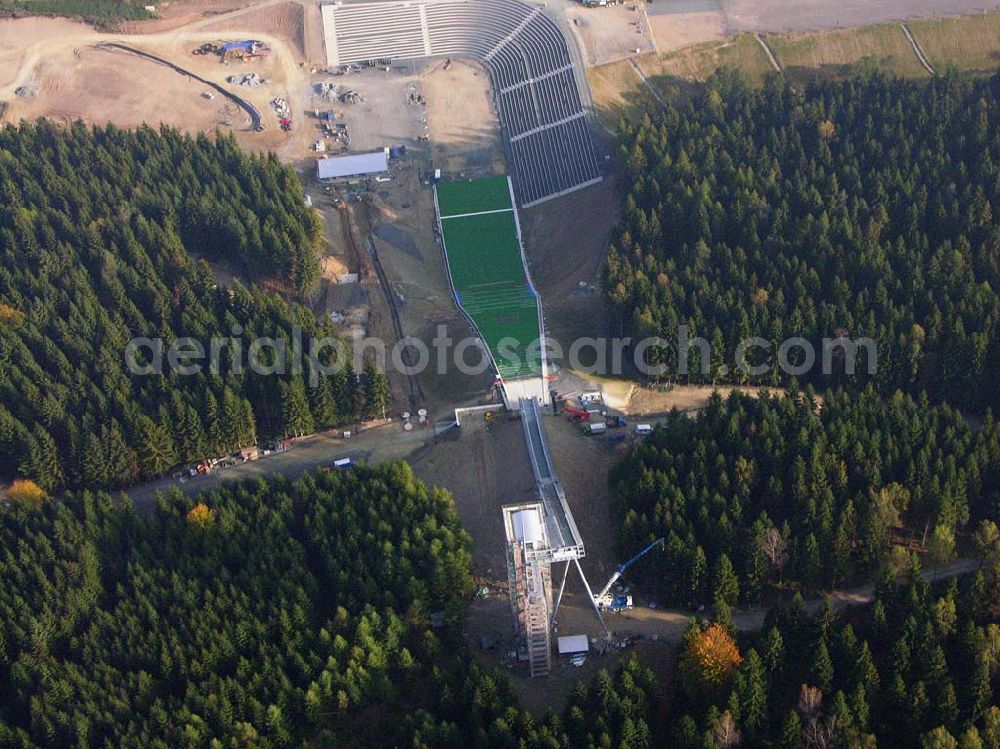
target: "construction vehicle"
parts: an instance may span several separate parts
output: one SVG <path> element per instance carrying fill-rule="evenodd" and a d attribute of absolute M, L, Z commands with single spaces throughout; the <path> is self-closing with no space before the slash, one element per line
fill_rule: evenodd
<path fill-rule="evenodd" d="M 602 422 L 584 425 L 584 433 L 588 436 L 604 433 L 607 429 L 607 425 Z"/>
<path fill-rule="evenodd" d="M 566 405 L 564 408 L 565 413 L 570 420 L 580 423 L 589 421 L 591 415 L 585 411 L 579 410 Z"/>
<path fill-rule="evenodd" d="M 640 552 L 617 568 L 617 569 L 600 592 L 594 596 L 594 601 L 599 609 L 606 609 L 616 612 L 621 612 L 633 609 L 633 599 L 626 589 L 619 593 L 612 593 L 612 588 L 626 570 L 658 546 L 665 542 L 665 538 L 660 538 L 650 544 Z"/>
<path fill-rule="evenodd" d="M 292 119 L 285 117 L 287 118 L 282 118 L 279 122 L 281 129 L 286 132 L 292 130 Z"/>
<path fill-rule="evenodd" d="M 623 416 L 620 415 L 616 416 L 610 416 L 606 419 L 606 423 L 607 427 L 612 428 L 619 428 L 627 426 L 627 419 Z"/>
<path fill-rule="evenodd" d="M 244 40 L 225 43 L 218 49 L 217 54 L 221 54 L 223 63 L 227 63 L 232 60 L 247 60 L 247 59 L 264 57 L 268 55 L 270 51 L 269 46 L 263 42 L 258 40 Z"/>

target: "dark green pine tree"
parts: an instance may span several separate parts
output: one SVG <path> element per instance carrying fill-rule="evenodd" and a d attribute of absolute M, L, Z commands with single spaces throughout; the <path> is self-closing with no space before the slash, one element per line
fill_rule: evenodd
<path fill-rule="evenodd" d="M 315 386 L 309 388 L 309 396 L 310 406 L 317 428 L 326 430 L 338 424 L 337 403 L 332 388 L 331 379 L 321 375 Z"/>
<path fill-rule="evenodd" d="M 84 446 L 81 456 L 80 474 L 85 485 L 102 488 L 109 485 L 109 467 L 108 454 L 100 438 L 95 433 L 89 433 L 84 440 Z"/>
<path fill-rule="evenodd" d="M 281 383 L 281 411 L 284 436 L 293 437 L 309 434 L 314 431 L 314 423 L 305 390 L 304 384 L 301 377 L 293 377 L 289 381 Z"/>
<path fill-rule="evenodd" d="M 869 729 L 870 707 L 868 703 L 868 691 L 863 683 L 858 683 L 849 698 L 849 705 L 859 732 L 866 733 Z"/>
<path fill-rule="evenodd" d="M 253 408 L 249 400 L 245 399 L 240 399 L 241 417 L 239 421 L 240 425 L 240 446 L 254 445 L 257 441 L 257 427 L 255 418 Z"/>
<path fill-rule="evenodd" d="M 829 691 L 833 681 L 834 671 L 832 662 L 825 639 L 821 639 L 818 643 L 815 648 L 809 672 L 810 683 L 818 687 L 824 692 Z"/>
<path fill-rule="evenodd" d="M 138 415 L 137 420 L 137 431 L 139 466 L 143 478 L 150 479 L 161 476 L 178 462 L 176 451 L 169 430 L 145 415 Z"/>
<path fill-rule="evenodd" d="M 116 420 L 112 420 L 109 424 L 104 425 L 101 430 L 101 439 L 102 447 L 106 454 L 107 485 L 116 487 L 126 485 L 133 482 L 139 474 L 138 461 L 135 451 L 126 443 L 120 427 Z"/>
<path fill-rule="evenodd" d="M 28 478 L 32 479 L 45 490 L 51 492 L 61 487 L 64 480 L 64 473 L 57 446 L 48 431 L 41 426 L 37 426 L 29 438 L 28 461 L 21 466 L 20 472 Z"/>
<path fill-rule="evenodd" d="M 391 393 L 386 375 L 380 371 L 374 361 L 370 359 L 365 362 L 362 378 L 362 386 L 368 415 L 373 417 L 386 418 L 391 402 Z"/>
<path fill-rule="evenodd" d="M 13 416 L 4 406 L 0 404 L 0 474 L 12 475 L 29 454 L 31 442 L 28 431 L 20 421 Z"/>
<path fill-rule="evenodd" d="M 983 660 L 978 660 L 969 687 L 968 699 L 969 713 L 974 721 L 979 720 L 991 706 L 993 699 L 993 693 L 990 674 L 990 666 Z"/>
<path fill-rule="evenodd" d="M 332 391 L 336 401 L 338 417 L 343 421 L 353 420 L 358 414 L 358 383 L 357 378 L 350 367 L 344 367 L 334 374 L 332 378 Z"/>
<path fill-rule="evenodd" d="M 206 439 L 202 421 L 194 407 L 190 405 L 181 406 L 181 421 L 176 425 L 175 438 L 175 443 L 183 460 L 188 462 L 201 460 L 206 457 Z"/>
<path fill-rule="evenodd" d="M 867 639 L 861 643 L 859 652 L 853 667 L 852 676 L 855 683 L 859 685 L 863 685 L 866 690 L 877 691 L 880 684 L 880 680 L 879 673 L 874 663 Z"/>
<path fill-rule="evenodd" d="M 801 721 L 797 713 L 793 710 L 789 710 L 782 723 L 780 742 L 781 749 L 800 749 L 804 745 L 802 733 L 802 726 Z"/>
<path fill-rule="evenodd" d="M 786 655 L 784 641 L 778 627 L 771 626 L 764 635 L 762 646 L 762 660 L 769 683 L 772 688 L 782 683 L 784 676 Z"/>
<path fill-rule="evenodd" d="M 694 608 L 704 604 L 706 596 L 706 584 L 708 576 L 708 562 L 703 548 L 698 544 L 693 553 L 688 578 L 688 591 L 689 595 L 688 604 Z"/>
<path fill-rule="evenodd" d="M 205 396 L 204 410 L 202 415 L 203 421 L 206 426 L 206 451 L 212 455 L 218 455 L 226 450 L 231 445 L 225 433 L 223 413 L 213 392 L 208 390 Z"/>
<path fill-rule="evenodd" d="M 755 649 L 749 649 L 741 668 L 742 677 L 740 694 L 741 724 L 751 735 L 755 735 L 766 725 L 768 702 L 765 670 L 762 660 Z"/>
<path fill-rule="evenodd" d="M 712 581 L 713 600 L 723 600 L 730 606 L 735 606 L 739 598 L 739 582 L 729 558 L 726 554 L 721 554 L 713 568 Z"/>
<path fill-rule="evenodd" d="M 240 448 L 252 443 L 253 439 L 248 440 L 247 429 L 244 416 L 245 408 L 243 399 L 236 395 L 231 388 L 226 387 L 223 394 L 221 413 L 221 436 L 224 449 L 229 450 Z"/>

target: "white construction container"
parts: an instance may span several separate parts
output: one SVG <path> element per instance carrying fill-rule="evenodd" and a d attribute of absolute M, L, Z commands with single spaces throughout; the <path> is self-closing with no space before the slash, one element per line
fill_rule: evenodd
<path fill-rule="evenodd" d="M 558 645 L 558 653 L 561 655 L 566 655 L 585 654 L 589 652 L 589 642 L 586 635 L 580 635 L 560 636 L 557 641 Z"/>

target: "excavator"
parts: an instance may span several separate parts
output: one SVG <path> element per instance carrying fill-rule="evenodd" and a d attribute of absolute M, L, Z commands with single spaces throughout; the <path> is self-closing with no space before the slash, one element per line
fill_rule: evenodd
<path fill-rule="evenodd" d="M 588 412 L 573 408 L 567 405 L 564 405 L 564 410 L 568 418 L 573 421 L 580 423 L 589 421 L 590 415 Z"/>

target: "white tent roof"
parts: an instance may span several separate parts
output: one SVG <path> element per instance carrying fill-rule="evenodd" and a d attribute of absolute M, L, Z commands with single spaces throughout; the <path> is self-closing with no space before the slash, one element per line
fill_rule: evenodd
<path fill-rule="evenodd" d="M 514 530 L 516 539 L 524 543 L 539 543 L 544 541 L 544 535 L 542 522 L 540 514 L 537 508 L 533 508 L 528 510 L 523 510 L 514 514 L 513 519 Z"/>
<path fill-rule="evenodd" d="M 322 179 L 331 179 L 382 173 L 388 170 L 388 161 L 384 150 L 371 153 L 367 153 L 321 159 L 317 161 L 317 178 Z"/>
<path fill-rule="evenodd" d="M 558 637 L 558 651 L 560 655 L 567 654 L 584 653 L 589 652 L 589 642 L 586 635 L 572 635 L 566 636 Z"/>

